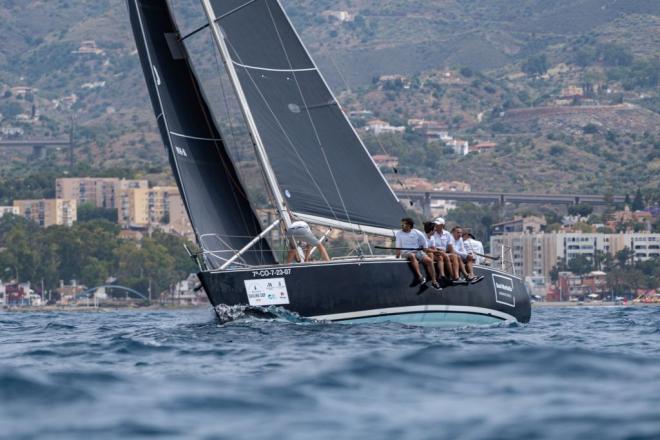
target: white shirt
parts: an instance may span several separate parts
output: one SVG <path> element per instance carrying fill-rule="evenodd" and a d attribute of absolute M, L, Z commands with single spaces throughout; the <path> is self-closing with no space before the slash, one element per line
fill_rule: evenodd
<path fill-rule="evenodd" d="M 434 240 L 436 249 L 446 251 L 448 245 L 451 244 L 453 245 L 454 240 L 451 234 L 447 230 L 443 230 L 442 234 L 440 234 L 436 231 L 433 235 Z"/>
<path fill-rule="evenodd" d="M 299 220 L 291 223 L 289 229 L 308 228 L 309 228 L 309 226 L 307 222 L 300 220 Z"/>
<path fill-rule="evenodd" d="M 412 252 L 420 248 L 425 249 L 427 246 L 427 241 L 425 235 L 420 231 L 416 229 L 413 229 L 409 232 L 405 232 L 402 230 L 400 230 L 395 233 L 396 241 L 395 247 L 400 248 L 407 248 L 410 250 L 402 250 L 402 253 L 405 254 Z"/>
<path fill-rule="evenodd" d="M 426 235 L 426 248 L 436 248 L 435 240 L 433 234 L 429 237 L 430 236 Z"/>
<path fill-rule="evenodd" d="M 454 252 L 462 257 L 467 257 L 468 253 L 465 248 L 463 239 L 459 238 L 458 240 L 454 240 L 453 247 Z"/>
<path fill-rule="evenodd" d="M 465 248 L 469 253 L 478 254 L 483 254 L 485 253 L 482 242 L 475 239 L 469 239 L 464 241 Z M 482 264 L 484 260 L 484 257 L 478 255 L 474 255 L 477 264 Z"/>

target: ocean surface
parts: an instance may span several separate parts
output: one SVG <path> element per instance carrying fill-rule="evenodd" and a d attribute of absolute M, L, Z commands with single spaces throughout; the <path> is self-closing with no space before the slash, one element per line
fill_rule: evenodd
<path fill-rule="evenodd" d="M 438 329 L 392 324 L 353 325 L 309 322 L 284 315 L 278 319 L 243 318 L 220 326 L 210 309 L 84 313 L 0 313 L 0 439 L 131 439 L 135 438 L 278 439 L 660 439 L 660 307 L 535 307 L 531 324 Z"/>

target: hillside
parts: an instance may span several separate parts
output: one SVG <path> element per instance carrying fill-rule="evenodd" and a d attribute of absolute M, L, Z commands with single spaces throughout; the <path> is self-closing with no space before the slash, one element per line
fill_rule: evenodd
<path fill-rule="evenodd" d="M 410 130 L 402 136 L 366 137 L 370 148 L 402 156 L 402 172 L 469 181 L 475 189 L 620 192 L 638 187 L 660 187 L 659 100 L 658 92 L 660 3 L 650 0 L 560 0 L 549 3 L 536 0 L 432 0 L 421 2 L 398 0 L 286 0 L 283 4 L 347 110 L 371 110 L 375 116 L 396 125 L 405 123 L 411 118 L 423 118 L 443 124 L 452 135 L 471 141 L 494 141 L 499 145 L 493 152 L 457 157 L 441 145 L 426 142 Z M 76 160 L 93 166 L 167 170 L 165 156 L 155 125 L 123 2 L 108 0 L 46 0 L 27 2 L 0 0 L 0 21 L 4 39 L 0 49 L 0 123 L 4 138 L 65 137 L 72 117 L 76 119 Z M 2 175 L 23 174 L 27 168 L 63 168 L 67 162 L 66 154 L 52 150 L 43 163 L 29 159 L 30 152 L 8 151 L 0 167 Z M 172 1 L 184 33 L 204 22 L 196 0 Z M 403 74 L 411 87 L 378 82 L 378 76 Z M 571 86 L 581 89 L 581 96 L 564 96 Z M 337 19 L 328 11 L 347 11 L 346 20 Z M 214 59 L 200 62 L 213 75 Z M 208 53 L 209 43 L 203 39 L 195 43 Z"/>

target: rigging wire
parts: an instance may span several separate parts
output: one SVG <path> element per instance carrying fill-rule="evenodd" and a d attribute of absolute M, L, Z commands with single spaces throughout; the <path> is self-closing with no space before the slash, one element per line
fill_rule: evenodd
<path fill-rule="evenodd" d="M 244 67 L 244 69 L 248 77 L 255 88 L 278 127 L 286 139 L 293 152 L 304 169 L 305 172 L 316 188 L 323 199 L 325 204 L 332 211 L 334 218 L 338 220 L 338 218 L 329 202 L 320 187 L 313 174 L 303 159 L 295 145 L 285 129 L 282 123 L 275 113 L 259 86 L 250 72 L 248 68 Z M 244 64 L 240 56 L 229 39 L 225 40 L 239 59 L 239 63 Z"/>
<path fill-rule="evenodd" d="M 225 147 L 224 140 L 221 139 L 212 141 L 217 153 L 217 158 L 224 171 L 224 175 L 228 178 L 233 190 L 231 193 L 235 204 L 240 207 L 244 203 L 250 204 L 241 184 L 237 179 L 236 171 L 231 163 L 228 164 L 222 151 Z M 216 139 L 222 137 L 215 125 L 212 115 L 207 114 L 210 110 L 205 103 L 203 93 L 200 89 L 194 71 L 194 67 L 191 62 L 189 56 L 186 56 L 185 61 L 189 68 L 187 70 L 192 86 L 195 98 L 202 113 L 204 122 L 209 134 L 209 138 Z M 260 230 L 261 226 L 253 211 L 253 219 L 247 219 L 242 209 L 238 209 L 238 213 L 241 221 L 246 230 Z M 217 234 L 217 239 L 229 249 L 233 248 Z M 186 51 L 185 43 L 182 40 L 180 43 Z"/>
<path fill-rule="evenodd" d="M 297 87 L 300 98 L 301 99 L 310 123 L 313 129 L 319 148 L 323 156 L 326 166 L 331 177 L 336 191 L 347 219 L 352 226 L 354 224 L 346 206 L 344 199 L 329 161 L 322 141 L 315 124 L 303 93 L 295 71 L 294 70 L 290 57 L 282 38 L 268 1 L 264 1 L 270 18 L 277 35 L 279 43 L 283 51 Z M 352 231 L 356 234 L 356 229 L 352 227 Z M 361 245 L 356 239 L 356 243 L 359 247 Z M 314 63 L 311 59 L 310 61 L 314 66 Z"/>
<path fill-rule="evenodd" d="M 212 38 L 209 41 L 211 45 L 211 50 L 214 56 L 215 66 L 218 73 L 218 82 L 219 82 L 224 105 L 226 112 L 232 141 L 235 146 L 237 152 L 239 152 L 241 147 L 240 144 L 240 140 L 237 135 L 235 130 L 227 93 L 226 94 L 222 73 L 225 71 L 221 67 L 216 48 Z M 268 199 L 271 208 L 274 204 L 272 199 L 272 195 L 268 194 Z M 259 249 L 263 249 L 263 242 L 261 239 L 257 245 Z M 265 180 L 264 172 L 265 171 L 261 170 L 262 176 Z M 258 224 L 259 220 L 255 213 L 256 220 Z M 259 224 L 259 228 L 261 228 L 261 224 Z M 250 199 L 246 197 L 249 202 Z"/>

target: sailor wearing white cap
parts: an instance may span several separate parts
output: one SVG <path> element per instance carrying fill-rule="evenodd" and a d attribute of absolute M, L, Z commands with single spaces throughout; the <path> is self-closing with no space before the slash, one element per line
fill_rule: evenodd
<path fill-rule="evenodd" d="M 439 268 L 440 274 L 447 274 L 453 280 L 458 280 L 458 262 L 455 256 L 451 253 L 454 240 L 451 234 L 444 229 L 445 225 L 445 219 L 441 217 L 437 217 L 433 222 L 435 226 L 435 231 L 432 237 L 435 243 L 436 249 L 438 252 L 436 261 Z"/>

